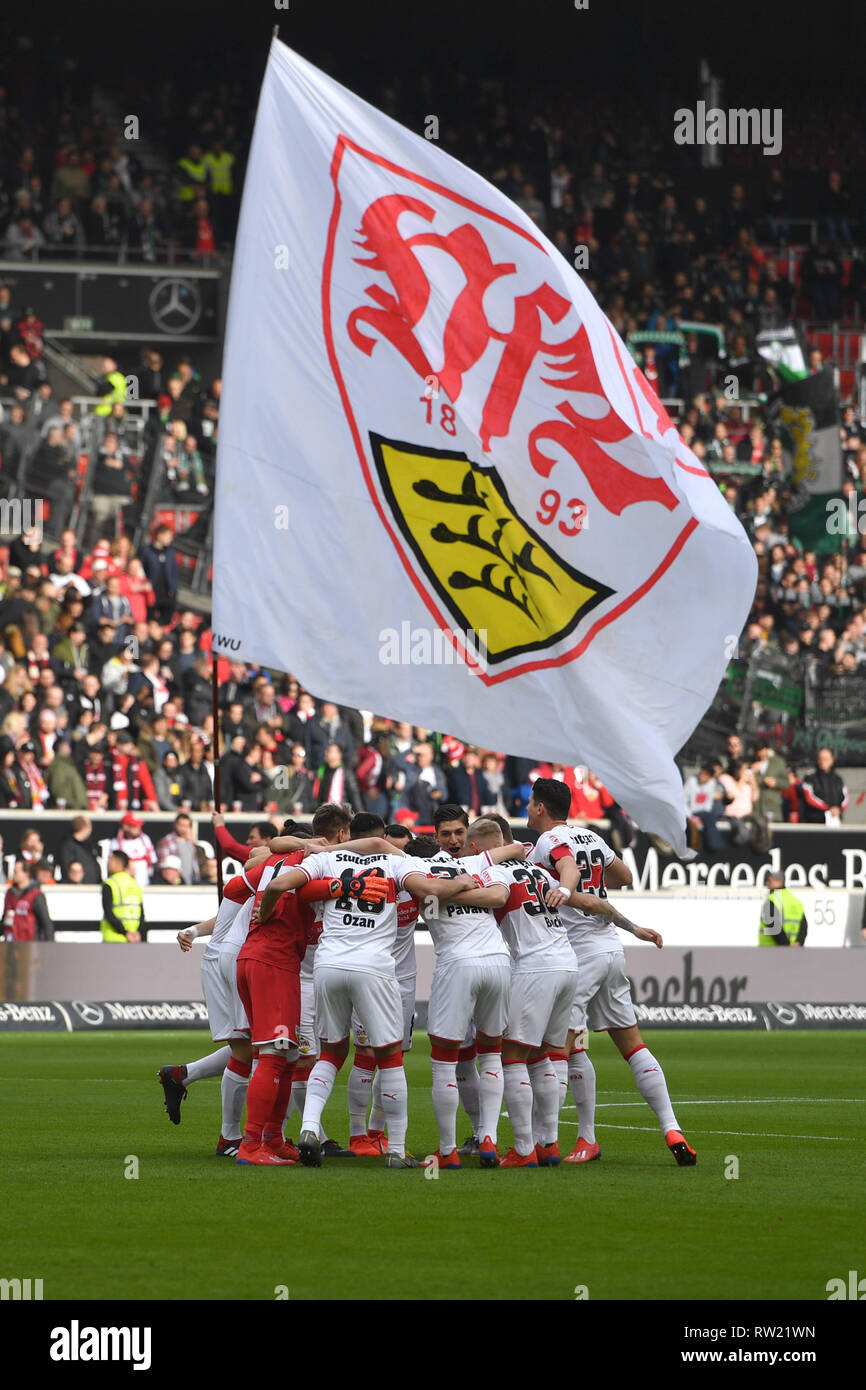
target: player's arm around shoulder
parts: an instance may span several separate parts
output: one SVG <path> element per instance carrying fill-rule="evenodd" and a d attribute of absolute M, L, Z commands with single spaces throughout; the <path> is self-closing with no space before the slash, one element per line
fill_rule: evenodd
<path fill-rule="evenodd" d="M 633 886 L 633 873 L 618 856 L 614 855 L 610 863 L 605 865 L 604 876 L 606 886 L 615 888 Z"/>
<path fill-rule="evenodd" d="M 527 856 L 528 851 L 525 843 L 515 841 L 509 844 L 494 847 L 486 851 L 491 864 L 498 864 L 510 861 L 523 861 Z"/>
<path fill-rule="evenodd" d="M 458 905 L 481 907 L 491 909 L 502 908 L 507 901 L 511 890 L 511 885 L 506 872 L 493 866 L 476 875 L 477 886 L 459 891 L 452 900 Z"/>
<path fill-rule="evenodd" d="M 259 906 L 253 913 L 253 921 L 258 925 L 267 922 L 273 913 L 279 898 L 283 893 L 299 887 L 307 883 L 312 878 L 320 875 L 312 874 L 305 868 L 295 867 L 284 871 L 273 879 L 263 893 Z"/>
<path fill-rule="evenodd" d="M 422 871 L 411 870 L 398 880 L 400 886 L 419 898 L 428 898 L 433 897 L 450 900 L 463 890 L 477 888 L 477 883 L 473 876 L 463 872 L 452 878 L 447 878 L 427 875 Z"/>

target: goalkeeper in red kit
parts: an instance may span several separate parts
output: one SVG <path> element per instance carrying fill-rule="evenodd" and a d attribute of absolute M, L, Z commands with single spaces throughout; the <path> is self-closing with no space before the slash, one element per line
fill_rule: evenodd
<path fill-rule="evenodd" d="M 289 1104 L 295 1068 L 299 1054 L 297 1035 L 300 1019 L 300 966 L 308 943 L 319 935 L 310 902 L 343 896 L 347 888 L 341 880 L 314 880 L 297 891 L 284 892 L 268 921 L 260 924 L 253 920 L 237 961 L 237 988 L 249 1021 L 252 1045 L 258 1049 L 258 1063 L 248 1086 L 246 1126 L 236 1162 L 243 1165 L 288 1166 L 295 1162 L 294 1151 L 283 1140 L 282 1131 Z M 290 854 L 270 856 L 258 870 L 246 871 L 251 886 L 256 888 L 256 907 L 273 876 L 303 861 L 302 850 Z M 371 898 L 370 881 L 358 879 L 349 896 Z M 371 892 L 387 894 L 388 879 L 377 880 Z"/>

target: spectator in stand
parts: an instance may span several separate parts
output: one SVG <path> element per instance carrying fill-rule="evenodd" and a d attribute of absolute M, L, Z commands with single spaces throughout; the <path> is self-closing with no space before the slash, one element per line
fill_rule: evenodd
<path fill-rule="evenodd" d="M 169 886 L 176 887 L 183 884 L 182 868 L 180 858 L 175 855 L 167 855 L 159 864 L 154 874 L 151 886 Z"/>
<path fill-rule="evenodd" d="M 851 196 L 843 184 L 841 173 L 837 170 L 830 170 L 827 177 L 827 184 L 824 194 L 821 207 L 823 223 L 831 245 L 836 246 L 841 245 L 850 246 L 852 241 L 851 228 Z"/>
<path fill-rule="evenodd" d="M 28 783 L 31 801 L 32 810 L 43 810 L 47 804 L 49 797 L 48 788 L 36 758 L 36 748 L 32 742 L 28 741 L 18 747 L 18 763 L 22 778 Z"/>
<path fill-rule="evenodd" d="M 328 744 L 336 744 L 347 764 L 352 763 L 354 756 L 353 739 L 348 725 L 340 716 L 338 708 L 334 703 L 325 701 L 321 706 L 321 712 L 318 718 L 314 719 L 310 728 L 308 745 L 310 765 L 318 767 L 326 760 L 325 755 Z M 352 807 L 356 810 L 363 809 L 359 799 L 359 805 Z M 323 800 L 334 800 L 333 796 Z"/>
<path fill-rule="evenodd" d="M 87 799 L 87 809 L 91 812 L 108 810 L 110 802 L 110 774 L 105 755 L 105 749 L 101 741 L 92 745 L 82 740 L 84 762 L 83 769 Z"/>
<path fill-rule="evenodd" d="M 803 778 L 800 785 L 802 804 L 801 818 L 804 823 L 839 825 L 843 815 L 849 804 L 847 788 L 835 768 L 835 756 L 829 748 L 821 748 L 817 753 L 816 768 Z"/>
<path fill-rule="evenodd" d="M 389 753 L 389 737 L 383 733 L 371 743 L 359 749 L 355 770 L 365 807 L 368 812 L 381 816 L 387 822 L 390 809 L 390 793 L 394 784 L 396 769 Z M 296 752 L 301 746 L 296 744 L 292 751 L 293 766 L 295 764 Z"/>
<path fill-rule="evenodd" d="M 318 771 L 315 790 L 315 798 L 317 806 L 327 802 L 334 802 L 338 804 L 349 803 L 354 813 L 363 809 L 363 800 L 357 780 L 351 768 L 345 763 L 341 746 L 335 742 L 329 742 L 325 748 L 323 762 Z"/>
<path fill-rule="evenodd" d="M 192 818 L 186 811 L 181 811 L 175 818 L 173 831 L 161 838 L 156 845 L 158 863 L 163 863 L 167 856 L 177 857 L 180 864 L 182 880 L 186 885 L 201 882 L 200 856 L 195 840 Z"/>
<path fill-rule="evenodd" d="M 175 612 L 178 588 L 178 574 L 177 555 L 172 545 L 173 533 L 171 527 L 163 524 L 157 527 L 153 541 L 143 547 L 139 558 L 155 595 L 154 613 L 161 622 L 168 622 Z"/>
<path fill-rule="evenodd" d="M 121 586 L 129 602 L 134 623 L 146 622 L 148 614 L 155 606 L 155 595 L 152 585 L 145 572 L 141 560 L 133 556 L 129 561 L 125 578 L 125 586 Z"/>
<path fill-rule="evenodd" d="M 112 758 L 112 782 L 113 804 L 118 810 L 138 810 L 155 811 L 159 809 L 150 772 L 139 754 L 130 730 L 122 728 L 115 735 L 109 734 L 109 744 L 113 741 Z"/>
<path fill-rule="evenodd" d="M 728 799 L 722 812 L 731 823 L 731 843 L 736 846 L 750 845 L 755 853 L 765 853 L 769 847 L 769 838 L 765 823 L 758 813 L 756 807 L 758 791 L 753 773 L 742 760 L 734 759 L 728 765 L 727 771 L 721 774 L 720 781 Z"/>
<path fill-rule="evenodd" d="M 758 792 L 757 809 L 760 815 L 769 822 L 782 822 L 782 792 L 788 783 L 788 771 L 785 761 L 767 741 L 757 747 L 754 760 L 751 766 Z"/>
<path fill-rule="evenodd" d="M 274 784 L 274 794 L 278 811 L 282 814 L 296 815 L 301 814 L 312 814 L 316 805 L 316 799 L 314 794 L 315 778 L 306 765 L 306 751 L 303 744 L 290 745 L 289 762 L 282 785 Z"/>
<path fill-rule="evenodd" d="M 40 940 L 53 941 L 54 930 L 45 898 L 40 885 L 34 876 L 33 868 L 24 858 L 18 858 L 14 865 L 11 884 L 6 890 L 2 922 L 4 938 L 7 942 Z"/>
<path fill-rule="evenodd" d="M 62 810 L 85 810 L 88 804 L 85 785 L 72 756 L 71 745 L 67 738 L 58 740 L 46 773 L 47 785 L 53 805 Z"/>
<path fill-rule="evenodd" d="M 417 776 L 407 792 L 406 801 L 408 808 L 417 814 L 419 824 L 429 826 L 433 821 L 433 815 L 438 805 L 448 801 L 448 787 L 441 769 L 434 761 L 434 751 L 430 743 L 422 742 L 414 748 L 417 771 Z"/>
<path fill-rule="evenodd" d="M 124 642 L 129 633 L 133 620 L 132 608 L 128 599 L 121 593 L 121 578 L 119 574 L 107 574 L 103 584 L 95 588 L 91 603 L 91 620 L 94 626 L 111 626 L 117 642 Z"/>
<path fill-rule="evenodd" d="M 204 810 L 212 807 L 214 799 L 213 785 L 205 758 L 205 745 L 201 738 L 193 738 L 189 760 L 181 764 L 179 774 L 182 802 L 197 810 Z"/>
<path fill-rule="evenodd" d="M 492 790 L 480 770 L 480 757 L 477 749 L 467 748 L 458 766 L 452 769 L 447 781 L 447 799 L 466 808 L 471 816 L 480 815 L 482 806 L 491 804 L 495 798 Z"/>
<path fill-rule="evenodd" d="M 42 378 L 40 368 L 33 360 L 22 343 L 16 342 L 10 347 L 8 364 L 0 378 L 0 385 L 8 385 L 17 401 L 22 405 L 30 401 L 37 389 Z M 31 433 L 28 420 L 28 434 Z"/>
<path fill-rule="evenodd" d="M 100 194 L 92 199 L 89 211 L 85 217 L 85 229 L 87 244 L 91 247 L 104 252 L 120 250 L 125 245 L 127 229 L 127 217 L 125 208 L 122 203 Z"/>
<path fill-rule="evenodd" d="M 816 246 L 809 247 L 801 263 L 801 282 L 803 293 L 810 301 L 813 316 L 823 322 L 835 322 L 839 319 L 841 303 L 842 267 L 838 256 L 831 250 L 826 237 L 821 236 Z"/>
<path fill-rule="evenodd" d="M 12 810 L 33 808 L 29 785 L 18 760 L 15 741 L 6 734 L 0 737 L 0 808 Z"/>
<path fill-rule="evenodd" d="M 317 717 L 315 703 L 312 696 L 307 692 L 302 692 L 299 696 L 297 703 L 289 716 L 288 723 L 288 737 L 295 741 L 303 744 L 306 750 L 308 763 L 312 761 L 310 752 L 312 730 Z"/>
<path fill-rule="evenodd" d="M 144 831 L 144 822 L 132 812 L 127 812 L 121 819 L 119 832 L 109 843 L 109 851 L 121 850 L 127 857 L 129 862 L 129 870 L 140 886 L 145 887 L 149 884 L 152 872 L 157 862 L 156 851 L 150 838 Z"/>
<path fill-rule="evenodd" d="M 254 742 L 246 741 L 242 744 L 239 751 L 235 751 L 235 746 L 239 741 L 235 740 L 232 745 L 234 761 L 229 774 L 232 798 L 230 803 L 234 809 L 249 812 L 255 812 L 263 809 L 266 786 L 261 768 L 262 759 L 260 746 Z M 223 792 L 224 801 L 228 804 L 228 789 Z"/>
<path fill-rule="evenodd" d="M 715 778 L 711 764 L 699 768 L 698 773 L 687 778 L 684 787 L 689 843 L 692 849 L 699 850 L 703 845 L 711 854 L 720 851 L 723 845 L 722 836 L 717 824 L 725 797 L 725 789 Z"/>
<path fill-rule="evenodd" d="M 90 194 L 90 175 L 82 168 L 80 153 L 77 149 L 73 148 L 67 152 L 64 160 L 58 166 L 54 174 L 51 187 L 51 199 L 57 203 L 58 209 L 61 201 L 67 198 L 75 210 L 82 209 Z"/>
<path fill-rule="evenodd" d="M 80 259 L 85 243 L 83 224 L 73 210 L 71 200 L 67 197 L 62 197 L 57 202 L 55 210 L 47 215 L 44 225 L 48 252 L 52 259 L 60 260 L 71 259 Z"/>
<path fill-rule="evenodd" d="M 203 653 L 195 657 L 192 669 L 187 670 L 182 677 L 180 684 L 185 709 L 192 724 L 200 728 L 211 709 L 212 699 L 211 669 L 209 659 Z"/>
<path fill-rule="evenodd" d="M 92 843 L 92 823 L 88 816 L 82 815 L 73 818 L 70 824 L 70 833 L 59 843 L 57 859 L 62 881 L 71 882 L 70 871 L 71 864 L 76 863 L 82 865 L 83 875 L 76 881 L 94 885 L 101 883 L 102 876 L 97 856 Z"/>
<path fill-rule="evenodd" d="M 175 810 L 181 805 L 182 791 L 180 779 L 180 765 L 177 753 L 170 747 L 164 754 L 153 775 L 153 779 L 160 810 Z"/>
<path fill-rule="evenodd" d="M 110 519 L 116 528 L 119 516 L 131 498 L 131 481 L 127 460 L 115 433 L 108 432 L 99 450 L 94 472 L 89 518 L 92 534 L 98 535 Z"/>
<path fill-rule="evenodd" d="M 17 261 L 32 261 L 36 259 L 37 253 L 45 247 L 47 240 L 28 212 L 22 212 L 7 228 L 4 241 L 6 259 Z"/>

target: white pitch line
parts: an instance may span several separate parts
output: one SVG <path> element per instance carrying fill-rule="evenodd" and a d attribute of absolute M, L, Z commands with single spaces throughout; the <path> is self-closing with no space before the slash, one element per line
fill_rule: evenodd
<path fill-rule="evenodd" d="M 866 1098 L 814 1098 L 792 1097 L 764 1098 L 683 1100 L 677 1096 L 676 1104 L 680 1107 L 687 1105 L 730 1105 L 771 1104 L 866 1104 Z M 597 1104 L 596 1108 L 618 1108 L 641 1107 L 647 1103 L 643 1101 L 626 1101 L 622 1102 L 608 1102 Z M 573 1104 L 567 1104 L 562 1109 L 577 1109 Z"/>
<path fill-rule="evenodd" d="M 788 1139 L 793 1138 L 809 1140 L 821 1140 L 839 1142 L 858 1142 L 856 1138 L 840 1136 L 828 1136 L 748 1131 L 693 1130 L 690 1126 L 689 1135 L 699 1133 L 743 1137 L 759 1138 L 776 1137 Z M 651 1133 L 658 1133 L 657 1128 L 649 1126 L 619 1125 L 600 1122 L 597 1127 L 602 1128 L 611 1128 L 625 1130 L 639 1130 Z M 560 1120 L 560 1124 L 578 1128 L 578 1122 L 564 1121 Z"/>

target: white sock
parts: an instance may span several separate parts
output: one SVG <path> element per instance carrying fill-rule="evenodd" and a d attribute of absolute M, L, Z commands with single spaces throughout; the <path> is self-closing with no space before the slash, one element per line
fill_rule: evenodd
<path fill-rule="evenodd" d="M 321 1114 L 333 1088 L 339 1070 L 333 1063 L 319 1059 L 309 1076 L 301 1126 L 303 1130 L 313 1130 L 317 1137 L 321 1137 Z"/>
<path fill-rule="evenodd" d="M 559 1109 L 561 1110 L 567 1098 L 569 1089 L 568 1064 L 566 1057 L 552 1059 L 552 1065 L 557 1075 L 559 1086 Z"/>
<path fill-rule="evenodd" d="M 518 1154 L 524 1157 L 531 1153 L 534 1146 L 532 1132 L 532 1107 L 533 1089 L 526 1064 L 522 1062 L 509 1062 L 503 1066 L 504 1078 L 504 1099 L 514 1134 L 514 1146 Z"/>
<path fill-rule="evenodd" d="M 558 1136 L 559 1104 L 559 1081 L 552 1062 L 546 1057 L 527 1067 L 532 1087 L 534 1102 L 533 1112 L 536 1116 L 539 1138 L 538 1142 L 546 1146 L 557 1142 Z"/>
<path fill-rule="evenodd" d="M 433 1082 L 432 1091 L 434 1111 L 440 1136 L 440 1151 L 443 1155 L 450 1154 L 456 1146 L 456 1127 L 459 1096 L 456 1078 L 457 1063 L 442 1060 L 432 1059 L 432 1068 Z"/>
<path fill-rule="evenodd" d="M 199 1080 L 222 1075 L 232 1055 L 230 1046 L 226 1045 L 216 1051 L 194 1062 L 187 1064 L 187 1073 L 183 1083 L 186 1087 Z"/>
<path fill-rule="evenodd" d="M 306 1076 L 302 1081 L 293 1082 L 288 1113 L 288 1117 L 291 1117 L 296 1110 L 302 1119 L 306 1094 L 307 1082 Z"/>
<path fill-rule="evenodd" d="M 350 1136 L 365 1135 L 367 1130 L 367 1114 L 371 1097 L 374 1073 L 370 1070 L 360 1068 L 354 1064 L 349 1074 L 347 1088 L 350 1125 Z"/>
<path fill-rule="evenodd" d="M 380 1131 L 385 1130 L 385 1115 L 381 1100 L 381 1071 L 378 1067 L 374 1075 L 372 1090 L 372 1104 L 368 1124 L 369 1130 Z"/>
<path fill-rule="evenodd" d="M 664 1136 L 672 1129 L 679 1129 L 672 1107 L 663 1071 L 657 1060 L 646 1046 L 642 1046 L 627 1059 L 632 1070 L 638 1090 L 643 1098 L 651 1106 L 659 1121 Z"/>
<path fill-rule="evenodd" d="M 405 1072 L 401 1061 L 400 1066 L 386 1068 L 382 1083 L 382 1104 L 386 1121 L 388 1136 L 388 1152 L 401 1157 L 405 1156 L 405 1141 L 408 1122 L 408 1090 Z"/>
<path fill-rule="evenodd" d="M 498 1123 L 501 1112 L 504 1090 L 504 1082 L 501 1052 L 484 1052 L 479 1055 L 480 1072 L 479 1083 L 479 1100 L 480 1108 L 479 1139 L 490 1137 L 496 1144 Z"/>
<path fill-rule="evenodd" d="M 568 1080 L 578 1113 L 578 1139 L 584 1139 L 591 1144 L 596 1143 L 594 1124 L 596 1099 L 596 1076 L 593 1065 L 586 1050 L 571 1052 L 568 1061 Z"/>
<path fill-rule="evenodd" d="M 480 1109 L 479 1078 L 475 1058 L 457 1062 L 456 1077 L 459 1095 L 459 1100 L 468 1116 L 473 1130 L 473 1134 L 477 1137 L 484 1137 L 478 1135 L 480 1124 Z"/>
<path fill-rule="evenodd" d="M 288 1123 L 296 1110 L 302 1124 L 307 1088 L 308 1077 L 304 1077 L 301 1081 L 294 1082 L 292 1088 L 289 1108 L 283 1130 L 284 1138 Z M 324 1143 L 328 1137 L 320 1120 L 319 1129 L 319 1138 Z"/>
<path fill-rule="evenodd" d="M 241 1120 L 244 1108 L 249 1077 L 244 1077 L 227 1068 L 223 1073 L 221 1084 L 222 1113 L 221 1128 L 221 1136 L 228 1140 L 240 1140 L 242 1132 Z"/>

